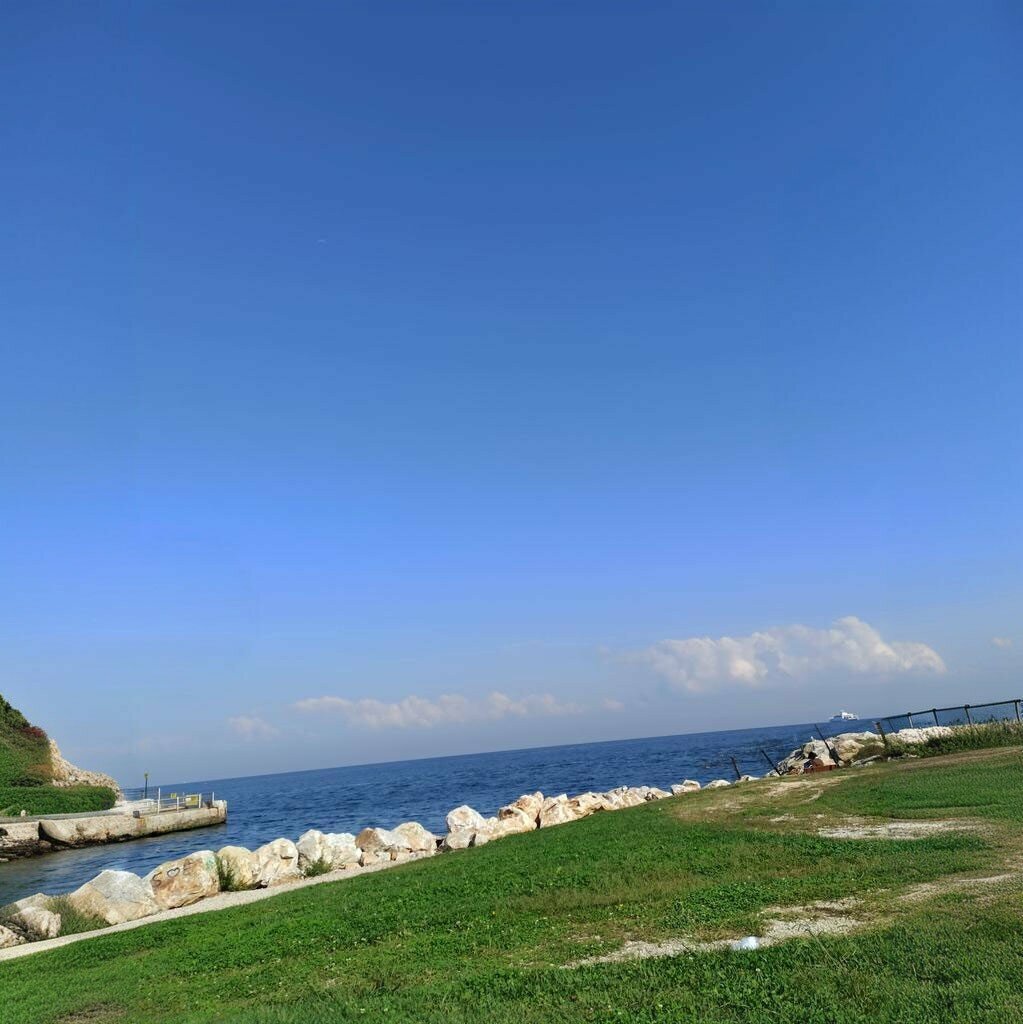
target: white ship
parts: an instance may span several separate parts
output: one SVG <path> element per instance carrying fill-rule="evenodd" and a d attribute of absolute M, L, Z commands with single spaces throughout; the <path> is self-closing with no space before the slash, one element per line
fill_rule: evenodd
<path fill-rule="evenodd" d="M 840 710 L 837 714 L 833 715 L 830 720 L 832 722 L 853 721 L 858 720 L 859 716 L 851 712 L 844 710 Z"/>

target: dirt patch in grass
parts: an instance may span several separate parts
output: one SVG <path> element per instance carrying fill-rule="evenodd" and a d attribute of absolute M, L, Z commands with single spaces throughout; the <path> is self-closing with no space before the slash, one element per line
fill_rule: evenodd
<path fill-rule="evenodd" d="M 860 904 L 854 897 L 841 900 L 818 902 L 810 905 L 784 908 L 776 907 L 768 908 L 757 942 L 760 949 L 798 938 L 844 935 L 870 924 L 870 919 L 852 916 Z M 669 957 L 687 953 L 703 953 L 733 948 L 740 936 L 709 941 L 684 936 L 669 939 L 661 942 L 629 941 L 619 948 L 606 954 L 586 958 L 566 965 L 571 968 L 606 963 L 617 963 L 630 960 Z"/>
<path fill-rule="evenodd" d="M 110 1005 L 96 1005 L 78 1010 L 66 1015 L 56 1018 L 56 1024 L 109 1024 L 113 1022 L 124 1020 L 124 1010 Z"/>
<path fill-rule="evenodd" d="M 979 822 L 956 820 L 923 820 L 889 821 L 877 823 L 870 823 L 857 819 L 851 819 L 848 824 L 831 826 L 817 829 L 817 834 L 824 838 L 857 840 L 868 839 L 913 840 L 944 832 L 965 831 L 976 831 L 979 827 Z"/>

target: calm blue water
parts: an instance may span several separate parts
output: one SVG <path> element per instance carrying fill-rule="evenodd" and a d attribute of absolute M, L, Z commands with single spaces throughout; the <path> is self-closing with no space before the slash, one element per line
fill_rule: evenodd
<path fill-rule="evenodd" d="M 144 874 L 163 861 L 200 849 L 234 844 L 253 848 L 280 836 L 295 839 L 308 828 L 356 833 L 367 825 L 390 827 L 414 819 L 437 833 L 443 832 L 447 811 L 466 802 L 488 817 L 522 793 L 540 790 L 549 795 L 607 789 L 622 785 L 654 785 L 666 788 L 688 776 L 705 783 L 717 777 L 735 779 L 729 756 L 735 756 L 743 773 L 761 775 L 768 769 L 759 748 L 778 759 L 815 734 L 812 723 L 784 726 L 516 750 L 221 780 L 202 780 L 162 785 L 163 794 L 212 791 L 229 802 L 229 819 L 222 826 L 83 850 L 59 852 L 0 865 L 0 905 L 39 891 L 53 894 L 70 891 L 108 867 Z M 827 735 L 874 728 L 870 721 L 822 724 Z"/>

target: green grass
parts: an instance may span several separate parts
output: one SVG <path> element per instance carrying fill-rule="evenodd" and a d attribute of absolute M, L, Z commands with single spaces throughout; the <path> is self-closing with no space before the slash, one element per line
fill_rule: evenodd
<path fill-rule="evenodd" d="M 77 1020 L 188 1024 L 311 1024 L 374 1020 L 446 1024 L 610 1021 L 891 1024 L 1005 1022 L 1023 1020 L 1023 930 L 1019 925 L 1020 891 L 989 890 L 983 900 L 953 891 L 922 905 L 899 900 L 903 887 L 960 872 L 995 872 L 1016 849 L 1023 812 L 1023 760 L 1017 752 L 995 752 L 853 770 L 824 780 L 756 784 L 662 801 L 337 883 L 327 883 L 234 909 L 112 934 L 0 966 L 0 988 L 5 1024 L 47 1024 Z M 752 954 L 719 952 L 565 970 L 564 963 L 615 948 L 626 938 L 658 939 L 682 934 L 708 937 L 757 931 L 765 909 L 853 895 L 869 898 L 889 916 L 876 929 L 839 939 L 796 941 Z M 906 841 L 823 839 L 813 829 L 842 815 L 977 818 L 983 829 Z"/>
<path fill-rule="evenodd" d="M 61 788 L 51 786 L 27 787 L 5 787 L 0 787 L 0 815 L 17 816 L 23 809 L 30 814 L 59 814 L 105 810 L 115 806 L 115 793 L 107 787 L 93 786 L 81 786 Z"/>

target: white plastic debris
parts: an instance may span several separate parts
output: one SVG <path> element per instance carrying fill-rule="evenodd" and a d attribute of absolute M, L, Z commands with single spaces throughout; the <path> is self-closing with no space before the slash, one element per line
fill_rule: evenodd
<path fill-rule="evenodd" d="M 757 936 L 747 936 L 735 941 L 731 945 L 731 949 L 736 950 L 755 950 L 760 948 L 760 942 Z"/>

